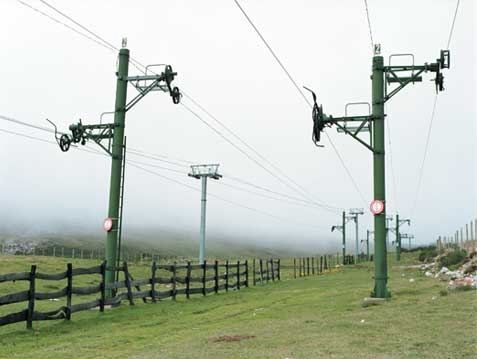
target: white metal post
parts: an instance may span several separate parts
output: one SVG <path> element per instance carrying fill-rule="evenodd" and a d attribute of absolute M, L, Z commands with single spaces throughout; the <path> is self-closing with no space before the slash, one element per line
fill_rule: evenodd
<path fill-rule="evenodd" d="M 201 180 L 202 184 L 201 210 L 200 236 L 199 257 L 199 263 L 203 265 L 205 258 L 205 242 L 206 220 L 206 202 L 207 180 L 207 176 L 202 176 Z"/>

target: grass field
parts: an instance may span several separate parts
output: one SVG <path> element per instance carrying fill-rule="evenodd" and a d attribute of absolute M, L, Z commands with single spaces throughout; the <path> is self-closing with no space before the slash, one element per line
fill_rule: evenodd
<path fill-rule="evenodd" d="M 352 266 L 319 276 L 296 279 L 285 279 L 280 282 L 206 297 L 196 296 L 187 301 L 181 297 L 175 302 L 167 300 L 156 304 L 123 305 L 102 313 L 95 311 L 75 313 L 71 321 L 35 322 L 33 331 L 27 331 L 21 323 L 0 328 L 0 358 L 7 358 L 211 358 L 386 358 L 477 358 L 477 299 L 475 291 L 460 291 L 442 295 L 441 290 L 445 289 L 446 283 L 424 277 L 418 270 L 395 266 L 391 259 L 391 277 L 389 285 L 394 298 L 382 305 L 364 308 L 359 304 L 371 289 L 373 272 L 371 264 Z M 27 270 L 32 257 L 0 257 L 0 273 Z M 65 261 L 58 258 L 41 258 L 39 266 L 45 273 L 63 270 Z M 403 264 L 413 263 L 415 256 L 407 254 Z"/>

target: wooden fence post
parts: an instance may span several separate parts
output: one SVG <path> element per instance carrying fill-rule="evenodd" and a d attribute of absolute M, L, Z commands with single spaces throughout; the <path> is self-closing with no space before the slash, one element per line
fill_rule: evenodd
<path fill-rule="evenodd" d="M 229 283 L 229 262 L 230 261 L 226 260 L 225 269 L 225 290 L 228 291 Z"/>
<path fill-rule="evenodd" d="M 134 301 L 133 299 L 131 286 L 130 282 L 130 278 L 128 268 L 127 262 L 123 262 L 124 271 L 125 283 L 127 291 L 127 295 L 128 299 L 130 305 L 134 305 Z"/>
<path fill-rule="evenodd" d="M 307 257 L 307 274 L 309 277 L 310 273 L 310 259 L 311 258 Z"/>
<path fill-rule="evenodd" d="M 269 268 L 269 259 L 267 259 L 266 262 L 266 279 L 267 283 L 268 283 L 270 279 Z"/>
<path fill-rule="evenodd" d="M 252 273 L 253 277 L 253 286 L 256 286 L 256 261 L 254 257 L 253 259 L 253 275 Z"/>
<path fill-rule="evenodd" d="M 72 264 L 68 262 L 67 267 L 67 294 L 66 292 L 67 297 L 66 302 L 67 300 L 66 307 L 66 320 L 70 320 L 71 318 L 71 314 L 72 294 L 72 286 L 73 288 L 72 281 L 73 277 L 72 276 Z"/>
<path fill-rule="evenodd" d="M 154 261 L 151 266 L 151 291 L 150 295 L 153 303 L 156 303 L 155 285 L 156 279 L 156 274 L 157 266 L 155 261 Z"/>
<path fill-rule="evenodd" d="M 245 273 L 246 277 L 245 284 L 246 287 L 249 287 L 249 275 L 248 264 L 248 260 L 246 260 L 245 263 Z"/>
<path fill-rule="evenodd" d="M 27 313 L 27 329 L 32 329 L 32 325 L 34 312 L 35 296 L 35 287 L 36 269 L 36 265 L 32 265 L 31 268 L 29 279 L 29 296 L 28 294 L 29 299 Z"/>
<path fill-rule="evenodd" d="M 261 257 L 259 263 L 260 280 L 261 286 L 263 283 L 263 261 Z"/>
<path fill-rule="evenodd" d="M 270 261 L 271 271 L 272 280 L 274 283 L 275 279 L 274 266 L 273 257 Z"/>
<path fill-rule="evenodd" d="M 294 267 L 294 279 L 296 279 L 296 259 L 295 257 L 293 261 L 294 263 L 293 262 Z"/>
<path fill-rule="evenodd" d="M 278 279 L 280 282 L 281 278 L 281 261 L 279 257 L 277 264 L 278 269 L 277 276 L 278 274 Z"/>
<path fill-rule="evenodd" d="M 191 262 L 189 261 L 187 261 L 187 266 L 185 282 L 186 280 L 186 298 L 189 299 L 190 297 L 190 287 L 191 269 Z"/>
<path fill-rule="evenodd" d="M 101 292 L 100 305 L 100 312 L 104 312 L 104 308 L 106 295 L 106 284 L 105 280 L 106 268 L 106 261 L 103 261 L 101 265 L 101 281 L 100 288 Z"/>
<path fill-rule="evenodd" d="M 320 256 L 320 273 L 324 272 L 323 271 L 323 256 Z"/>
<path fill-rule="evenodd" d="M 240 290 L 240 277 L 241 279 L 240 272 L 240 261 L 237 261 L 237 270 L 236 274 L 237 286 L 237 290 Z"/>
<path fill-rule="evenodd" d="M 316 274 L 315 273 L 314 261 L 314 257 L 311 258 L 311 263 L 312 275 Z"/>
<path fill-rule="evenodd" d="M 176 300 L 176 263 L 175 261 L 172 267 L 172 299 L 175 300 Z"/>
<path fill-rule="evenodd" d="M 215 260 L 214 265 L 214 292 L 217 294 L 219 290 L 219 275 L 218 262 L 219 261 Z"/>
<path fill-rule="evenodd" d="M 207 265 L 206 261 L 205 259 L 202 265 L 203 268 L 202 273 L 202 293 L 204 297 L 206 294 L 206 283 Z"/>

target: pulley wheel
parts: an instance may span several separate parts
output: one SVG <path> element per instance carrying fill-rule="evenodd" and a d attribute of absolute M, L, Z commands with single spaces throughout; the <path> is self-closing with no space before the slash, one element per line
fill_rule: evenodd
<path fill-rule="evenodd" d="M 171 94 L 173 101 L 174 104 L 180 104 L 181 94 L 178 87 L 174 87 L 172 90 Z"/>
<path fill-rule="evenodd" d="M 67 152 L 69 150 L 71 143 L 71 139 L 67 136 L 69 135 L 64 134 L 60 137 L 59 144 L 60 148 L 63 152 Z"/>

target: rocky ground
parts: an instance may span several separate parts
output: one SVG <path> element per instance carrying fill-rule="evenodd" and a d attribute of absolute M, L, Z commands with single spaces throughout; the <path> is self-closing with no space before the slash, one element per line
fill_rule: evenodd
<path fill-rule="evenodd" d="M 435 258 L 435 262 L 423 264 L 420 267 L 426 277 L 433 277 L 443 281 L 448 281 L 448 285 L 449 289 L 477 289 L 477 253 L 473 253 L 464 259 L 464 263 L 455 270 L 451 270 L 444 266 L 439 265 L 441 257 L 446 255 L 446 252 Z"/>

